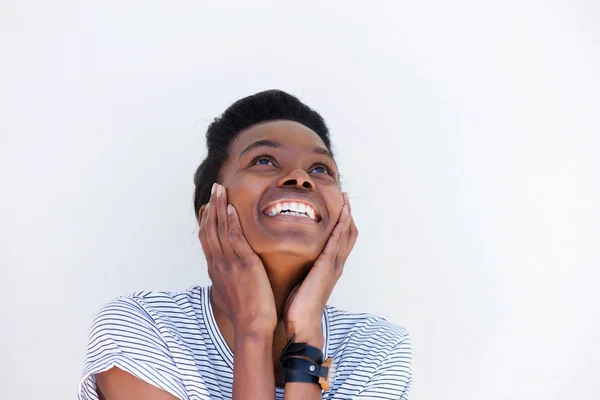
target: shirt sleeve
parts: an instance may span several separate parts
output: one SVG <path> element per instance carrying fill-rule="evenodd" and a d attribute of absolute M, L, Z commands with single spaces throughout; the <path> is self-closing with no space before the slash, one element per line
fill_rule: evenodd
<path fill-rule="evenodd" d="M 166 391 L 180 399 L 187 399 L 186 392 L 177 367 L 155 321 L 134 298 L 121 298 L 110 303 L 101 309 L 94 320 L 90 331 L 83 374 L 79 384 L 78 392 L 79 400 L 98 400 L 95 374 L 106 371 L 115 366 L 146 382 Z"/>
<path fill-rule="evenodd" d="M 374 374 L 360 391 L 355 399 L 366 399 L 409 400 L 409 392 L 412 382 L 412 347 L 410 335 L 407 332 L 396 345 L 392 349 L 376 370 Z"/>

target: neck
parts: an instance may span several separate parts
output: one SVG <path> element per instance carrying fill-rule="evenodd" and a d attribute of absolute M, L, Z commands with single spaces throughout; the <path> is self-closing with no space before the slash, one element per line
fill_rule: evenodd
<path fill-rule="evenodd" d="M 308 262 L 293 255 L 287 256 L 283 256 L 278 254 L 277 257 L 270 257 L 270 255 L 263 255 L 261 258 L 273 291 L 276 310 L 277 312 L 278 322 L 282 322 L 285 307 L 288 297 L 294 288 L 304 280 L 312 265 L 312 261 Z"/>

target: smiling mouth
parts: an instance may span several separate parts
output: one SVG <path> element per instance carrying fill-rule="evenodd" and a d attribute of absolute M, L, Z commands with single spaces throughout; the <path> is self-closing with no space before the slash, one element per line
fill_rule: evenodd
<path fill-rule="evenodd" d="M 294 201 L 284 201 L 282 202 L 278 202 L 268 208 L 265 212 L 266 215 L 270 217 L 286 216 L 290 216 L 302 218 L 307 218 L 317 223 L 320 219 L 318 214 L 313 206 L 307 203 Z"/>

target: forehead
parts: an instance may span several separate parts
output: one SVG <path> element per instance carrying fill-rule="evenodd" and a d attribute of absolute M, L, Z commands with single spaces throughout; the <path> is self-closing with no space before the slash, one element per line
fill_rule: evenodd
<path fill-rule="evenodd" d="M 238 134 L 231 145 L 230 152 L 230 156 L 237 156 L 249 145 L 260 140 L 268 140 L 280 143 L 283 147 L 287 148 L 310 149 L 311 151 L 316 147 L 327 148 L 321 138 L 311 129 L 295 121 L 277 120 L 254 125 Z"/>

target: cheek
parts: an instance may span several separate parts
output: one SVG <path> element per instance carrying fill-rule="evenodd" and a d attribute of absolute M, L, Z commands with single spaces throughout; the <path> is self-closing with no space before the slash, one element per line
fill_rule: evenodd
<path fill-rule="evenodd" d="M 330 214 L 330 230 L 333 230 L 338 221 L 341 214 L 342 208 L 344 204 L 344 200 L 343 198 L 342 191 L 338 189 L 329 194 L 326 198 L 327 203 Z"/>
<path fill-rule="evenodd" d="M 265 189 L 265 186 L 271 182 L 266 183 L 254 177 L 250 174 L 245 174 L 239 173 L 230 178 L 230 182 L 224 182 L 224 184 L 227 188 L 228 197 L 228 201 L 235 206 L 237 210 L 241 213 L 242 211 L 255 213 L 259 201 Z"/>
<path fill-rule="evenodd" d="M 228 189 L 228 202 L 236 208 L 240 220 L 243 221 L 255 218 L 256 210 L 256 195 L 250 188 L 243 186 L 236 186 Z"/>

